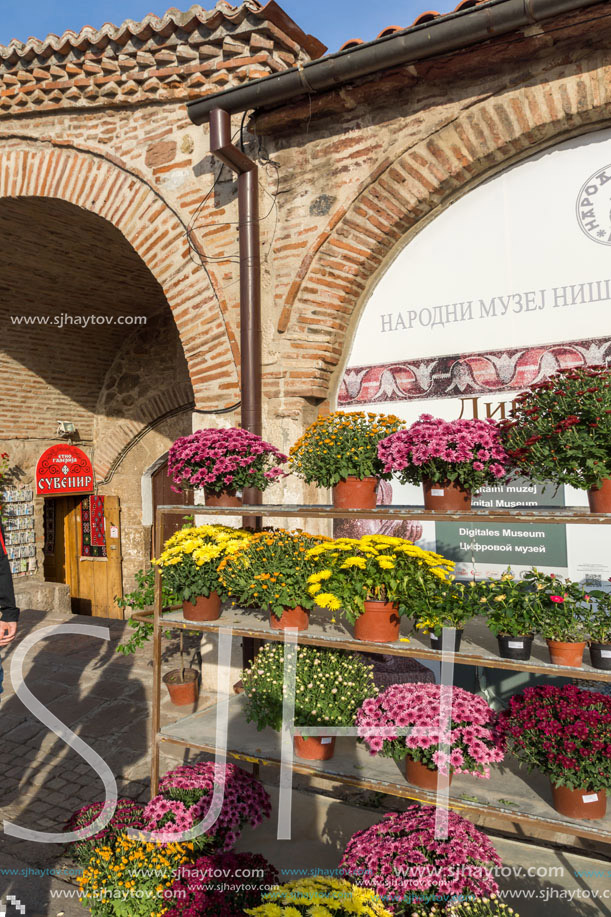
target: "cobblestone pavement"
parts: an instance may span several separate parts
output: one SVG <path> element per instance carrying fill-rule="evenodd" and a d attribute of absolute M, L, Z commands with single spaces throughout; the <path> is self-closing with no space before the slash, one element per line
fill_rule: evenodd
<path fill-rule="evenodd" d="M 20 619 L 19 641 L 37 628 L 71 622 L 107 627 L 111 635 L 108 641 L 90 635 L 58 634 L 47 637 L 31 650 L 23 667 L 26 685 L 56 716 L 103 757 L 116 776 L 119 795 L 146 802 L 149 795 L 149 759 L 152 670 L 150 644 L 128 658 L 116 652 L 116 647 L 131 631 L 125 622 L 71 615 L 67 617 L 25 609 Z M 0 809 L 1 819 L 32 830 L 51 832 L 61 831 L 68 817 L 83 803 L 104 799 L 102 783 L 96 773 L 56 735 L 41 724 L 14 693 L 8 668 L 18 641 L 1 656 L 5 672 L 4 691 L 0 701 Z M 67 917 L 86 912 L 64 896 L 59 904 L 53 896 L 59 888 L 69 892 L 73 885 L 64 885 L 60 879 L 68 878 L 70 865 L 63 855 L 63 846 L 23 841 L 0 833 L 0 907 L 7 894 L 17 895 L 26 907 L 26 917 L 45 917 L 62 913 Z M 176 756 L 162 759 L 162 771 L 193 759 L 177 749 Z M 164 696 L 163 718 L 175 718 L 176 710 Z M 164 652 L 172 653 L 177 647 L 170 642 Z M 202 697 L 199 705 L 205 705 L 211 699 Z"/>
<path fill-rule="evenodd" d="M 29 652 L 24 668 L 26 686 L 55 714 L 104 758 L 115 774 L 120 795 L 145 802 L 149 795 L 149 761 L 152 672 L 150 644 L 128 658 L 116 653 L 116 647 L 132 630 L 123 622 L 75 616 L 63 617 L 25 610 L 20 621 L 19 640 L 38 628 L 70 622 L 109 628 L 110 641 L 91 635 L 57 634 L 46 638 Z M 60 832 L 70 814 L 82 804 L 103 798 L 102 783 L 94 771 L 55 734 L 42 725 L 15 696 L 8 669 L 17 644 L 4 653 L 5 692 L 0 703 L 0 813 L 3 820 L 37 831 Z M 246 830 L 237 849 L 262 851 L 291 878 L 294 867 L 336 867 L 347 838 L 357 829 L 380 819 L 384 810 L 345 807 L 338 799 L 297 793 L 293 801 L 296 840 L 291 844 L 276 841 L 276 816 L 255 832 Z M 65 856 L 63 846 L 21 841 L 0 833 L 0 914 L 9 894 L 18 899 L 26 909 L 24 917 L 84 917 L 86 911 L 78 904 L 72 866 Z M 505 888 L 526 889 L 536 895 L 549 886 L 554 894 L 590 894 L 592 889 L 609 887 L 609 863 L 501 839 L 496 842 L 505 864 L 520 868 L 531 863 L 563 866 L 563 877 L 552 882 L 511 878 L 502 882 Z M 523 917 L 534 917 L 549 912 L 558 917 L 611 917 L 607 902 L 585 898 L 578 900 L 525 901 L 515 907 Z M 161 771 L 198 759 L 177 750 L 161 759 Z M 162 720 L 175 719 L 178 713 L 163 693 Z M 277 781 L 277 771 L 269 768 L 264 777 L 270 787 Z M 163 653 L 167 657 L 176 652 L 176 643 L 168 642 Z M 201 697 L 200 708 L 213 701 L 212 696 Z M 17 908 L 8 906 L 7 917 L 21 913 Z M 198 639 L 190 637 L 192 649 L 198 649 Z M 392 799 L 392 808 L 401 808 L 401 801 Z M 598 878 L 578 879 L 579 874 Z"/>

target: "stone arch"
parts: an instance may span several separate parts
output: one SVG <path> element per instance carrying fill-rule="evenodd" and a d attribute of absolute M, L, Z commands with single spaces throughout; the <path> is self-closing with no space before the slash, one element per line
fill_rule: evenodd
<path fill-rule="evenodd" d="M 595 66 L 589 71 L 541 85 L 521 87 L 467 108 L 455 120 L 410 146 L 396 158 L 380 162 L 355 194 L 351 204 L 332 213 L 328 223 L 302 261 L 288 295 L 278 326 L 287 352 L 299 341 L 301 355 L 308 365 L 307 393 L 304 389 L 303 364 L 297 372 L 286 372 L 286 396 L 328 398 L 339 378 L 348 343 L 375 280 L 403 246 L 445 207 L 480 183 L 518 161 L 568 139 L 607 126 L 611 117 L 611 81 L 603 79 Z"/>
<path fill-rule="evenodd" d="M 186 227 L 179 215 L 147 181 L 114 157 L 72 146 L 22 137 L 17 139 L 0 137 L 0 198 L 57 198 L 93 213 L 114 225 L 140 257 L 162 289 L 174 318 L 187 361 L 196 404 L 205 408 L 216 407 L 216 383 L 220 374 L 235 383 L 235 392 L 229 391 L 224 394 L 229 401 L 238 393 L 237 348 L 231 329 L 227 326 L 220 301 L 206 269 L 192 260 L 185 233 Z"/>

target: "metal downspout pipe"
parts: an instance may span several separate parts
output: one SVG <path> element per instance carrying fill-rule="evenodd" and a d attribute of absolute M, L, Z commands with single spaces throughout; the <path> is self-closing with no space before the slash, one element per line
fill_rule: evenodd
<path fill-rule="evenodd" d="M 210 153 L 238 175 L 239 241 L 240 276 L 240 305 L 241 425 L 246 431 L 262 436 L 261 354 L 261 280 L 258 170 L 258 165 L 234 145 L 231 139 L 231 118 L 228 112 L 220 108 L 215 108 L 210 113 Z M 244 637 L 242 647 L 243 663 L 245 667 L 254 659 L 257 649 L 256 640 Z M 252 488 L 244 490 L 244 503 L 252 505 L 261 505 L 261 491 Z M 254 525 L 257 530 L 261 528 L 261 517 L 243 519 L 243 525 Z"/>
<path fill-rule="evenodd" d="M 210 153 L 238 175 L 239 239 L 240 274 L 240 343 L 241 365 L 241 424 L 244 429 L 261 436 L 262 431 L 261 384 L 261 283 L 258 172 L 257 164 L 236 147 L 231 140 L 231 119 L 228 112 L 220 108 L 216 108 L 210 112 Z"/>

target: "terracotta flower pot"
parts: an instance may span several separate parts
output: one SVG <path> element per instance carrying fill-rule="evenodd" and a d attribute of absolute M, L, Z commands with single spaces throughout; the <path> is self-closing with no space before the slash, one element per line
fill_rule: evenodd
<path fill-rule="evenodd" d="M 611 478 L 606 478 L 602 483 L 601 487 L 597 489 L 589 489 L 588 496 L 590 511 L 594 513 L 611 513 Z"/>
<path fill-rule="evenodd" d="M 547 642 L 552 663 L 563 666 L 575 667 L 581 668 L 583 660 L 583 654 L 586 644 L 585 642 L 561 642 L 548 639 Z"/>
<path fill-rule="evenodd" d="M 415 761 L 408 757 L 406 759 L 406 778 L 408 782 L 420 788 L 435 791 L 437 791 L 441 777 L 437 769 L 432 770 L 427 767 L 423 763 Z M 450 771 L 449 780 L 450 785 L 452 781 L 452 774 Z"/>
<path fill-rule="evenodd" d="M 308 629 L 309 623 L 310 612 L 305 610 L 300 606 L 296 606 L 293 608 L 288 608 L 284 610 L 281 617 L 277 618 L 275 614 L 270 610 L 269 615 L 269 625 L 272 630 L 284 630 L 288 628 L 296 628 L 300 631 L 304 631 Z"/>
<path fill-rule="evenodd" d="M 221 602 L 219 594 L 214 591 L 207 597 L 199 596 L 194 604 L 189 601 L 183 601 L 183 614 L 185 619 L 191 621 L 211 621 L 216 620 L 220 617 L 221 609 Z"/>
<path fill-rule="evenodd" d="M 294 737 L 294 748 L 295 754 L 301 758 L 309 760 L 328 760 L 333 757 L 335 749 L 335 737 L 327 737 L 313 736 L 305 738 L 296 734 Z"/>
<path fill-rule="evenodd" d="M 471 509 L 472 493 L 462 489 L 459 485 L 448 482 L 434 483 L 428 479 L 423 481 L 424 505 L 425 509 L 443 511 L 465 511 Z"/>
<path fill-rule="evenodd" d="M 611 644 L 602 644 L 592 642 L 590 645 L 590 654 L 592 667 L 602 670 L 611 670 Z"/>
<path fill-rule="evenodd" d="M 555 810 L 566 817 L 583 820 L 602 819 L 606 813 L 607 794 L 605 789 L 595 792 L 577 789 L 573 790 L 563 786 L 556 786 L 552 784 L 553 805 Z"/>
<path fill-rule="evenodd" d="M 199 689 L 199 675 L 197 671 L 193 669 L 184 669 L 184 682 L 182 679 L 183 673 L 183 669 L 176 669 L 169 672 L 163 676 L 163 680 L 167 687 L 169 692 L 171 701 L 174 705 L 179 706 L 194 705 L 198 699 Z"/>
<path fill-rule="evenodd" d="M 333 487 L 333 504 L 336 508 L 349 509 L 371 509 L 376 507 L 378 478 L 368 477 L 361 479 L 354 476 L 349 476 Z"/>
<path fill-rule="evenodd" d="M 210 493 L 205 490 L 205 505 L 212 507 L 241 507 L 243 503 L 242 497 L 238 495 L 235 491 L 224 491 L 219 494 Z"/>
<path fill-rule="evenodd" d="M 379 643 L 393 642 L 399 639 L 400 618 L 397 603 L 377 601 L 365 601 L 365 612 L 358 617 L 354 625 L 354 634 L 356 639 L 366 642 Z"/>

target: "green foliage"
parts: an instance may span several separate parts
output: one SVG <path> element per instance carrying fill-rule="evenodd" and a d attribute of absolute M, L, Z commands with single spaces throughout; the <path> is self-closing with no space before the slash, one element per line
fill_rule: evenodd
<path fill-rule="evenodd" d="M 579 584 L 554 574 L 543 574 L 534 568 L 524 575 L 524 580 L 540 595 L 542 610 L 540 632 L 543 637 L 550 640 L 562 642 L 581 642 L 586 640 L 588 626 L 585 591 Z"/>
<path fill-rule="evenodd" d="M 377 694 L 372 672 L 373 668 L 354 656 L 345 652 L 302 646 L 297 649 L 295 696 L 295 726 L 354 726 L 356 714 L 364 700 Z M 259 652 L 249 668 L 243 672 L 242 679 L 247 700 L 246 716 L 260 730 L 268 726 L 276 730 L 282 728 L 284 685 L 284 644 L 268 643 Z"/>
<path fill-rule="evenodd" d="M 586 597 L 588 603 L 587 607 L 588 631 L 589 636 L 593 642 L 603 644 L 611 644 L 611 592 L 604 590 L 592 590 Z"/>
<path fill-rule="evenodd" d="M 540 631 L 544 620 L 543 601 L 548 608 L 549 601 L 531 580 L 516 578 L 508 567 L 506 572 L 498 579 L 491 578 L 476 585 L 476 590 L 481 612 L 486 614 L 488 627 L 497 636 L 520 637 L 534 635 Z"/>
<path fill-rule="evenodd" d="M 565 369 L 536 384 L 517 397 L 510 421 L 505 423 L 504 428 L 507 448 L 519 468 L 519 472 L 536 481 L 562 483 L 581 489 L 600 488 L 603 480 L 611 476 L 611 369 L 605 366 L 594 366 Z"/>
<path fill-rule="evenodd" d="M 152 609 L 154 602 L 155 580 L 155 569 L 151 567 L 148 571 L 140 570 L 135 574 L 136 586 L 134 590 L 123 597 L 115 597 L 116 604 L 123 609 L 144 610 Z M 152 636 L 153 632 L 152 619 L 150 623 L 129 618 L 128 624 L 133 632 L 127 640 L 117 646 L 117 652 L 126 655 L 132 654 L 145 645 Z M 166 583 L 162 581 L 162 601 L 164 608 L 178 603 L 178 597 L 168 588 Z"/>
<path fill-rule="evenodd" d="M 420 582 L 418 613 L 415 615 L 417 628 L 422 631 L 440 637 L 444 627 L 462 629 L 465 623 L 480 612 L 477 594 L 477 585 L 473 580 L 467 583 L 456 581 L 452 575 L 445 581 L 425 576 L 422 570 L 418 570 L 417 577 Z"/>
<path fill-rule="evenodd" d="M 220 581 L 223 589 L 237 604 L 267 608 L 279 619 L 285 609 L 300 606 L 305 610 L 311 610 L 315 603 L 307 589 L 307 578 L 314 568 L 306 557 L 308 549 L 320 544 L 330 542 L 327 538 L 298 531 L 264 531 L 253 536 L 246 548 L 226 557 L 219 565 Z"/>

